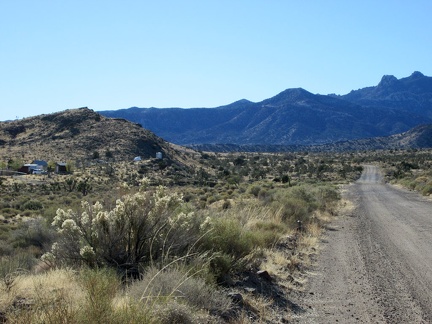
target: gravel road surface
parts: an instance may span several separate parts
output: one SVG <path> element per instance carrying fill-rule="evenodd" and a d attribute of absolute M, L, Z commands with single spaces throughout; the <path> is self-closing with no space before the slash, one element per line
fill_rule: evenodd
<path fill-rule="evenodd" d="M 432 201 L 413 192 L 395 187 L 384 183 L 377 167 L 368 164 L 359 180 L 346 188 L 343 196 L 354 204 L 351 210 L 337 219 L 328 230 L 321 245 L 322 249 L 304 292 L 299 298 L 298 305 L 305 311 L 292 319 L 297 323 L 432 323 Z"/>

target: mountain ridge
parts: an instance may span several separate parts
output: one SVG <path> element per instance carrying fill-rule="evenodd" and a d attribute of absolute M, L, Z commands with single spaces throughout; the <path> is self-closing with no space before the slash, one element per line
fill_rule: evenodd
<path fill-rule="evenodd" d="M 339 141 L 381 136 L 388 136 L 406 131 L 418 125 L 432 123 L 432 79 L 416 71 L 408 77 L 399 79 L 390 75 L 383 76 L 377 86 L 363 88 L 344 95 L 326 95 L 314 94 L 302 88 L 287 89 L 270 98 L 257 102 L 253 102 L 243 99 L 227 105 L 213 108 L 134 108 L 99 112 L 108 117 L 120 117 L 138 123 L 170 142 L 182 145 L 205 144 L 215 144 L 220 143 L 246 145 L 270 144 L 285 145 L 316 145 Z"/>
<path fill-rule="evenodd" d="M 432 78 L 424 75 L 421 72 L 415 71 L 410 76 L 399 79 L 391 75 L 385 75 L 381 80 L 377 86 L 363 88 L 358 90 L 354 90 L 347 94 L 339 97 L 351 102 L 370 107 L 384 107 L 399 110 L 408 113 L 414 113 L 428 118 L 432 118 Z"/>

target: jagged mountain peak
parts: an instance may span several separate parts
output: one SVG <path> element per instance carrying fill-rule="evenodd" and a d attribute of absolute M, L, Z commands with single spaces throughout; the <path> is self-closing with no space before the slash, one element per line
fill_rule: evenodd
<path fill-rule="evenodd" d="M 397 85 L 399 81 L 395 76 L 391 75 L 384 75 L 378 85 L 378 87 L 387 87 Z"/>
<path fill-rule="evenodd" d="M 375 96 L 387 96 L 395 92 L 397 92 L 401 90 L 403 86 L 400 80 L 398 80 L 395 76 L 391 75 L 384 75 L 379 83 L 375 88 L 373 92 Z"/>
<path fill-rule="evenodd" d="M 426 76 L 422 73 L 418 71 L 414 71 L 411 75 L 410 78 L 412 79 L 416 79 L 425 77 Z"/>
<path fill-rule="evenodd" d="M 398 79 L 395 76 L 391 75 L 384 75 L 379 83 L 377 87 L 391 87 L 400 85 L 401 82 L 405 82 L 407 81 L 412 82 L 419 81 L 417 80 L 428 78 L 422 73 L 418 71 L 414 71 L 409 77 Z"/>
<path fill-rule="evenodd" d="M 432 108 L 429 103 L 432 98 L 432 77 L 425 76 L 421 72 L 415 71 L 408 77 L 398 79 L 392 75 L 384 75 L 377 86 L 368 87 L 353 91 L 346 95 L 341 96 L 341 98 L 358 104 L 372 106 L 382 106 L 401 109 L 409 112 L 432 117 Z"/>

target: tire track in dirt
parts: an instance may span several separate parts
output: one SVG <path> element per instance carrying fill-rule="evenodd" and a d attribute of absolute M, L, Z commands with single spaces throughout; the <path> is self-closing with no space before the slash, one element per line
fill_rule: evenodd
<path fill-rule="evenodd" d="M 346 209 L 342 214 L 331 226 L 322 242 L 322 252 L 318 257 L 316 266 L 310 276 L 310 281 L 298 304 L 307 310 L 293 321 L 300 323 L 432 323 L 432 202 L 411 191 L 398 189 L 384 183 L 376 166 L 365 166 L 362 176 L 356 183 L 348 186 L 343 194 L 344 198 L 353 203 L 353 209 Z"/>

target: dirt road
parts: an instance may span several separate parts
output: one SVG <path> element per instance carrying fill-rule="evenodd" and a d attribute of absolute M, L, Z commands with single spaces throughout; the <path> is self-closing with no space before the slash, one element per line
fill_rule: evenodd
<path fill-rule="evenodd" d="M 293 320 L 298 323 L 432 323 L 432 202 L 414 192 L 395 188 L 384 183 L 376 166 L 366 166 L 361 178 L 354 184 L 348 186 L 344 196 L 354 203 L 354 208 L 346 215 L 341 217 L 334 223 L 321 244 L 322 250 L 318 258 L 316 267 L 310 275 L 310 280 L 302 297 L 299 301 L 299 306 L 305 311 Z"/>

